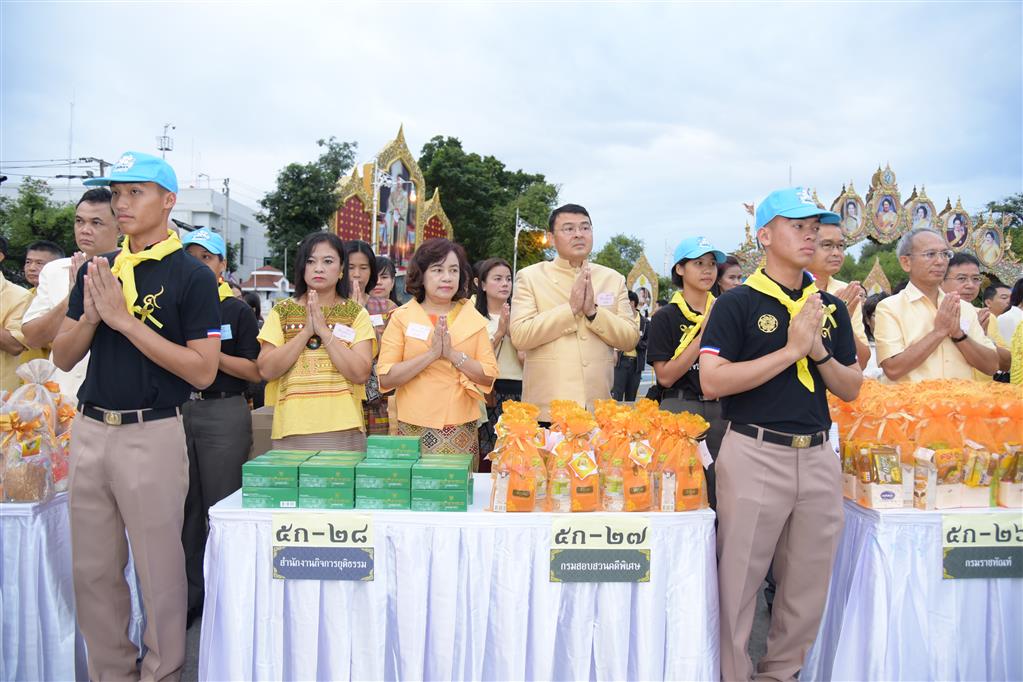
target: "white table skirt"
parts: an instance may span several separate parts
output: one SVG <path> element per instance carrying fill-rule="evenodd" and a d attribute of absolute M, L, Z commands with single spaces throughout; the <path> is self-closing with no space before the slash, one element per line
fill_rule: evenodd
<path fill-rule="evenodd" d="M 541 679 L 606 680 L 637 679 L 718 680 L 719 628 L 713 512 L 650 513 L 652 536 L 651 581 L 645 584 L 561 584 L 549 582 L 550 514 L 496 514 L 483 511 L 489 497 L 489 476 L 476 476 L 476 503 L 469 513 L 374 512 L 375 574 L 374 582 L 284 581 L 271 578 L 270 510 L 242 509 L 238 492 L 211 508 L 211 529 L 205 557 L 205 600 L 198 675 L 202 680 L 355 679 L 453 679 L 496 680 Z"/>
<path fill-rule="evenodd" d="M 1023 680 L 1023 579 L 976 579 L 942 580 L 942 513 L 913 510 L 871 510 L 845 500 L 845 526 L 833 570 L 827 605 L 816 642 L 807 658 L 801 680 Z M 949 510 L 956 513 L 985 513 L 996 511 L 1020 519 L 1018 510 Z"/>
<path fill-rule="evenodd" d="M 72 555 L 67 493 L 60 493 L 45 503 L 0 503 L 0 531 L 3 553 L 0 577 L 0 610 L 2 614 L 0 664 L 0 680 L 88 680 L 84 642 L 77 628 L 72 569 Z M 133 614 L 129 627 L 129 636 L 136 645 L 140 642 L 144 622 L 133 564 L 130 558 L 125 573 L 131 592 Z"/>

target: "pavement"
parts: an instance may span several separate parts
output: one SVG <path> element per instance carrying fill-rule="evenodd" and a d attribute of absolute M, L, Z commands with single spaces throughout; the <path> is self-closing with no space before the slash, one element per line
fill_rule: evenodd
<path fill-rule="evenodd" d="M 769 621 L 762 589 L 758 595 L 757 608 L 748 649 L 754 664 L 763 656 L 766 650 L 766 643 Z M 186 647 L 186 662 L 182 672 L 182 680 L 189 682 L 198 679 L 198 660 L 201 623 L 201 619 L 197 619 L 187 632 Z M 648 368 L 644 373 L 637 396 L 644 397 L 653 380 L 652 370 Z"/>

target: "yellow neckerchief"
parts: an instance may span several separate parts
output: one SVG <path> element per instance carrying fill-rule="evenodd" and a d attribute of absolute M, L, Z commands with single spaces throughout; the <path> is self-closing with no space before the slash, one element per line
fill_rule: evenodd
<path fill-rule="evenodd" d="M 690 308 L 681 291 L 676 291 L 670 302 L 678 307 L 683 317 L 693 323 L 681 339 L 671 359 L 672 360 L 676 359 L 691 343 L 700 331 L 707 312 L 715 299 L 712 293 L 708 291 L 705 305 L 703 313 L 697 313 Z"/>
<path fill-rule="evenodd" d="M 227 282 L 221 277 L 219 280 L 218 292 L 220 302 L 228 298 L 233 297 L 233 291 Z"/>
<path fill-rule="evenodd" d="M 153 310 L 160 307 L 156 303 L 156 296 L 147 296 L 143 306 L 137 305 L 138 293 L 135 282 L 134 269 L 139 263 L 149 260 L 160 260 L 182 248 L 181 241 L 175 232 L 168 230 L 168 237 L 149 248 L 133 254 L 130 250 L 130 238 L 124 238 L 121 251 L 117 256 L 111 271 L 122 282 L 122 291 L 129 311 L 145 323 L 147 317 L 158 329 L 163 326 L 153 315 Z"/>
<path fill-rule="evenodd" d="M 798 314 L 810 296 L 819 291 L 816 284 L 812 281 L 804 287 L 800 298 L 794 301 L 783 291 L 781 287 L 764 273 L 762 268 L 759 268 L 743 283 L 751 288 L 776 300 L 784 306 L 788 312 L 791 320 Z M 813 377 L 810 372 L 807 356 L 796 361 L 797 376 L 801 384 L 811 392 L 815 389 Z M 830 318 L 830 311 L 827 316 Z"/>

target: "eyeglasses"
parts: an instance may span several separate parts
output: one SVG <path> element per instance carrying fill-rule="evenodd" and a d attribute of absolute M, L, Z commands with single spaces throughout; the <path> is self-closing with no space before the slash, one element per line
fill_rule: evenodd
<path fill-rule="evenodd" d="M 818 244 L 820 248 L 825 251 L 844 251 L 846 248 L 846 244 L 840 241 L 838 242 L 825 241 Z"/>
<path fill-rule="evenodd" d="M 942 250 L 940 251 L 928 251 L 908 254 L 918 256 L 925 260 L 932 261 L 938 258 L 945 260 L 950 260 L 955 253 L 951 250 Z"/>
<path fill-rule="evenodd" d="M 983 283 L 983 278 L 979 276 L 973 276 L 960 275 L 953 277 L 947 277 L 946 280 L 951 280 L 961 285 L 966 284 L 968 281 L 975 285 L 979 285 Z"/>
<path fill-rule="evenodd" d="M 584 234 L 588 234 L 592 232 L 592 224 L 584 222 L 577 225 L 572 224 L 563 226 L 557 230 L 561 233 L 567 235 Z"/>

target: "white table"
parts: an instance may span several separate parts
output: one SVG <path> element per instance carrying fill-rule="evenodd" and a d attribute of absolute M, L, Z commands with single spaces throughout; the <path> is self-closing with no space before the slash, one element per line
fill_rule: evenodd
<path fill-rule="evenodd" d="M 844 530 L 833 570 L 827 605 L 816 641 L 807 658 L 801 677 L 808 680 L 1023 680 L 1023 579 L 976 579 L 942 580 L 942 512 L 913 510 L 870 510 L 846 499 Z M 1019 519 L 1019 510 L 947 510 L 954 513 L 1002 513 Z"/>
<path fill-rule="evenodd" d="M 719 626 L 713 512 L 651 513 L 651 580 L 644 584 L 562 584 L 549 582 L 551 514 L 497 514 L 484 511 L 489 496 L 490 476 L 476 475 L 476 503 L 468 513 L 374 512 L 375 574 L 374 582 L 286 581 L 271 578 L 271 510 L 242 509 L 239 491 L 212 507 L 210 514 L 211 529 L 205 557 L 206 590 L 198 673 L 202 680 L 351 679 L 465 679 L 488 680 L 547 679 L 663 679 L 718 680 Z"/>
<path fill-rule="evenodd" d="M 42 503 L 0 503 L 0 537 L 3 554 L 0 564 L 0 646 L 0 680 L 88 680 L 85 645 L 77 626 L 73 583 L 70 527 L 67 493 L 59 493 L 50 500 Z M 133 616 L 129 626 L 129 636 L 136 645 L 140 642 L 144 621 L 132 562 L 130 556 L 125 575 L 131 590 Z"/>

